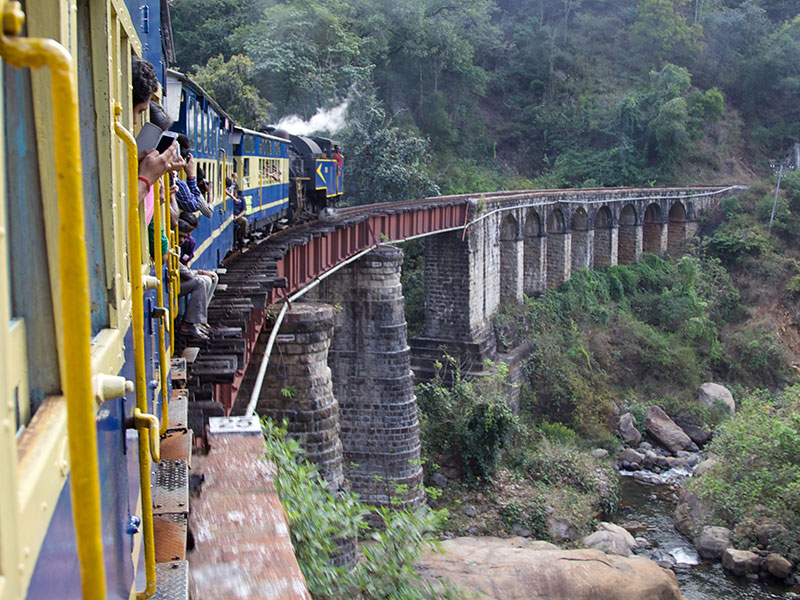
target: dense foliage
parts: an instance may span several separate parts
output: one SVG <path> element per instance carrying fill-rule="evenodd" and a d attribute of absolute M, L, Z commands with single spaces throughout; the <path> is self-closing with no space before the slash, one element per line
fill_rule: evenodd
<path fill-rule="evenodd" d="M 786 0 L 638 0 L 629 3 L 604 0 L 468 0 L 454 4 L 435 0 L 405 0 L 401 2 L 326 0 L 176 0 L 172 8 L 179 67 L 202 77 L 207 87 L 237 118 L 253 124 L 263 122 L 263 109 L 269 107 L 272 123 L 292 112 L 308 118 L 318 110 L 349 102 L 347 127 L 333 134 L 344 137 L 349 201 L 384 200 L 442 192 L 474 192 L 509 187 L 653 184 L 747 179 L 768 172 L 767 158 L 784 156 L 800 135 L 800 15 L 800 5 Z M 236 90 L 241 90 L 244 101 L 235 101 Z"/>
<path fill-rule="evenodd" d="M 719 524 L 732 528 L 737 538 L 737 547 L 749 547 L 757 544 L 755 534 L 759 525 L 772 524 L 780 534 L 773 536 L 771 549 L 789 556 L 794 561 L 800 559 L 800 386 L 793 386 L 780 393 L 756 392 L 739 402 L 736 416 L 722 425 L 708 450 L 720 459 L 709 472 L 700 478 L 691 482 L 691 488 L 698 493 L 710 511 L 708 524 Z"/>
<path fill-rule="evenodd" d="M 420 413 L 423 446 L 426 455 L 446 454 L 456 458 L 461 464 L 461 470 L 465 479 L 471 482 L 489 481 L 500 459 L 501 452 L 506 446 L 515 421 L 504 397 L 504 384 L 508 369 L 507 365 L 487 365 L 488 369 L 495 370 L 495 374 L 473 381 L 463 377 L 457 361 L 449 356 L 444 356 L 443 361 L 436 364 L 437 374 L 431 381 L 420 384 L 416 389 Z"/>
<path fill-rule="evenodd" d="M 307 460 L 298 442 L 286 436 L 286 430 L 267 419 L 263 424 L 267 450 L 266 456 L 276 467 L 276 488 L 287 514 L 294 552 L 313 598 L 373 600 L 421 600 L 460 597 L 458 590 L 434 590 L 414 572 L 413 565 L 424 546 L 436 543 L 431 534 L 445 514 L 431 511 L 424 505 L 415 511 L 376 509 L 361 504 L 353 493 L 330 494 L 316 467 Z M 338 543 L 351 541 L 360 536 L 359 544 L 360 550 L 357 564 L 340 566 L 334 560 L 339 548 Z M 368 531 L 363 517 L 369 512 L 375 512 L 384 527 Z"/>

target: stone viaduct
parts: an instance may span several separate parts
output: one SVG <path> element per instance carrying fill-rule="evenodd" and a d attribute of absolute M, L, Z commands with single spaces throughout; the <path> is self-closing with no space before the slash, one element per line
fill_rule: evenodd
<path fill-rule="evenodd" d="M 698 228 L 698 219 L 731 188 L 578 190 L 495 194 L 473 201 L 459 223 L 425 239 L 425 321 L 422 335 L 408 341 L 401 284 L 402 250 L 390 244 L 364 244 L 373 250 L 308 287 L 313 288 L 289 309 L 270 357 L 263 387 L 256 387 L 257 413 L 289 421 L 289 433 L 299 438 L 333 491 L 351 489 L 369 504 L 414 506 L 422 501 L 419 428 L 413 382 L 431 375 L 433 361 L 441 357 L 442 347 L 480 373 L 484 360 L 499 358 L 491 320 L 502 301 L 522 301 L 524 295 L 535 296 L 570 279 L 571 270 L 637 262 L 644 252 L 677 253 Z M 258 339 L 231 414 L 243 414 L 270 331 L 266 326 Z M 397 219 L 374 219 L 369 226 L 372 239 L 403 240 L 393 223 L 417 219 L 412 213 L 392 210 Z M 323 252 L 304 250 L 303 257 Z M 329 226 L 324 235 L 334 235 Z"/>

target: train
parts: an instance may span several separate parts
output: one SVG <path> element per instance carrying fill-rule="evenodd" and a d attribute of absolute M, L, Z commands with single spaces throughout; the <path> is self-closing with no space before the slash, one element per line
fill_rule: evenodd
<path fill-rule="evenodd" d="M 253 243 L 335 205 L 343 195 L 342 159 L 336 139 L 294 135 L 278 129 L 256 131 L 241 126 L 191 78 L 172 69 L 174 51 L 167 0 L 28 0 L 23 4 L 4 0 L 0 55 L 3 65 L 0 92 L 4 113 L 0 129 L 3 174 L 0 183 L 0 407 L 0 600 L 51 598 L 117 599 L 167 597 L 168 581 L 187 577 L 183 563 L 157 543 L 160 532 L 186 538 L 186 510 L 158 511 L 157 488 L 186 480 L 188 456 L 177 456 L 192 445 L 185 415 L 186 396 L 173 385 L 178 317 L 182 310 L 178 287 L 178 231 L 170 224 L 168 204 L 154 203 L 152 226 L 165 232 L 169 249 L 148 248 L 146 213 L 138 203 L 137 150 L 131 84 L 132 56 L 152 62 L 160 84 L 157 99 L 173 122 L 171 129 L 186 136 L 202 172 L 211 216 L 199 218 L 190 268 L 213 270 L 242 248 L 237 242 L 233 203 L 226 193 L 226 180 L 236 174 Z M 169 196 L 170 180 L 166 177 L 151 183 L 154 197 Z"/>

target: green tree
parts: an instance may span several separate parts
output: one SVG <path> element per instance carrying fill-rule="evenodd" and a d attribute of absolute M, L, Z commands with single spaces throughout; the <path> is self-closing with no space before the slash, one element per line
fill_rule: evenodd
<path fill-rule="evenodd" d="M 187 73 L 197 67 L 204 65 L 213 57 L 222 54 L 226 59 L 237 52 L 237 45 L 231 45 L 229 39 L 232 33 L 238 28 L 257 19 L 263 11 L 263 0 L 179 0 L 170 3 L 171 22 L 177 58 L 177 65 L 180 70 Z"/>
<path fill-rule="evenodd" d="M 688 5 L 688 0 L 640 0 L 637 18 L 630 28 L 630 37 L 637 52 L 644 58 L 657 65 L 667 60 L 685 60 L 690 58 L 702 48 L 702 27 L 698 24 L 689 25 L 680 11 Z"/>
<path fill-rule="evenodd" d="M 254 63 L 253 79 L 257 88 L 275 107 L 279 115 L 294 113 L 309 117 L 319 108 L 341 103 L 352 86 L 370 77 L 372 67 L 361 51 L 362 40 L 351 28 L 353 9 L 348 2 L 337 0 L 323 3 L 307 0 L 288 2 L 269 0 L 261 19 L 240 29 L 232 39 Z"/>
<path fill-rule="evenodd" d="M 221 54 L 210 59 L 205 67 L 201 67 L 194 75 L 194 79 L 239 123 L 247 127 L 258 128 L 265 125 L 268 117 L 269 103 L 260 96 L 258 91 L 252 84 L 253 62 L 244 55 L 234 55 L 226 62 Z"/>
<path fill-rule="evenodd" d="M 425 172 L 424 168 L 429 158 L 429 149 L 427 140 L 407 133 L 392 124 L 371 86 L 366 84 L 351 92 L 347 113 L 347 126 L 339 136 L 346 151 L 345 172 L 345 198 L 348 203 L 359 204 L 421 198 L 439 193 L 438 187 Z"/>

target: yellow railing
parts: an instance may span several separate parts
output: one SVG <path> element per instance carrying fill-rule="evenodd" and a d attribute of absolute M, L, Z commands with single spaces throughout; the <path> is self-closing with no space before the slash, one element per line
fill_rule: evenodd
<path fill-rule="evenodd" d="M 37 69 L 46 66 L 50 68 L 54 119 L 53 139 L 55 158 L 56 184 L 58 196 L 59 231 L 58 235 L 60 294 L 63 329 L 63 352 L 70 360 L 64 360 L 63 389 L 67 405 L 67 422 L 71 463 L 71 489 L 73 513 L 84 600 L 105 598 L 105 573 L 101 532 L 101 512 L 94 400 L 91 375 L 89 279 L 85 236 L 77 78 L 71 55 L 62 45 L 51 39 L 19 38 L 25 18 L 19 2 L 3 2 L 3 31 L 0 35 L 0 56 L 13 67 Z"/>
<path fill-rule="evenodd" d="M 168 358 L 166 352 L 166 331 L 167 325 L 170 320 L 170 311 L 164 307 L 164 297 L 163 280 L 164 274 L 162 244 L 162 222 L 163 207 L 160 201 L 160 188 L 157 180 L 154 184 L 154 210 L 153 214 L 154 244 L 154 256 L 157 281 L 156 296 L 156 314 L 159 319 L 159 356 L 161 399 L 161 428 L 159 435 L 165 434 L 168 426 L 168 389 L 167 385 L 168 373 Z M 164 176 L 165 198 L 169 192 L 169 174 Z M 168 219 L 167 227 L 170 227 Z"/>
<path fill-rule="evenodd" d="M 156 436 L 150 421 L 144 422 L 143 416 L 147 411 L 145 358 L 144 347 L 144 325 L 142 265 L 138 190 L 138 155 L 136 143 L 132 134 L 120 124 L 119 119 L 122 109 L 118 102 L 115 106 L 115 132 L 127 146 L 128 198 L 128 251 L 131 282 L 133 339 L 134 343 L 136 405 L 137 412 L 135 422 L 138 433 L 140 483 L 141 488 L 143 517 L 143 533 L 145 556 L 146 590 L 137 593 L 137 598 L 150 598 L 155 594 L 156 586 L 155 561 L 151 486 L 150 459 L 160 459 L 153 450 L 156 446 L 152 437 Z M 159 210 L 159 198 L 154 198 L 155 211 Z M 155 245 L 160 248 L 160 230 Z"/>

